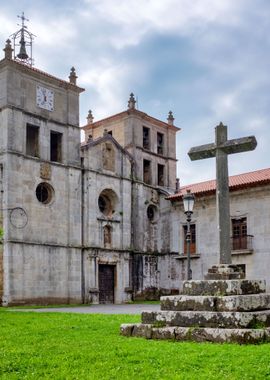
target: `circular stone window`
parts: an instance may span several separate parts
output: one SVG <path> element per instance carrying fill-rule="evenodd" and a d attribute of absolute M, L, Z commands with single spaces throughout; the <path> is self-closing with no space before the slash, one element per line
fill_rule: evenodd
<path fill-rule="evenodd" d="M 117 203 L 117 195 L 110 189 L 104 189 L 100 194 L 98 200 L 98 206 L 101 213 L 106 216 L 112 216 L 112 214 L 114 214 Z"/>
<path fill-rule="evenodd" d="M 147 216 L 150 221 L 154 221 L 156 214 L 157 210 L 155 206 L 153 205 L 149 205 L 147 209 Z"/>
<path fill-rule="evenodd" d="M 98 203 L 99 209 L 103 214 L 107 216 L 111 214 L 112 212 L 112 205 L 110 199 L 106 196 L 102 194 L 101 194 L 98 199 Z"/>
<path fill-rule="evenodd" d="M 44 204 L 48 204 L 52 201 L 54 193 L 54 189 L 53 188 L 50 184 L 43 182 L 38 185 L 36 189 L 36 196 L 39 202 L 43 203 Z"/>

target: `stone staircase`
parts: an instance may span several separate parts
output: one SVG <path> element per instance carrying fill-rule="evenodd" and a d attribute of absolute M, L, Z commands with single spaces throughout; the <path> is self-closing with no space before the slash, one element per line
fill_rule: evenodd
<path fill-rule="evenodd" d="M 241 343 L 260 343 L 270 341 L 270 294 L 265 293 L 265 281 L 240 279 L 220 280 L 184 281 L 182 295 L 161 297 L 161 311 L 153 312 L 143 312 L 141 317 L 142 323 L 138 324 L 121 324 L 121 332 L 122 336 L 143 337 L 150 339 L 169 339 L 178 341 L 215 342 L 223 343 L 228 342 Z"/>

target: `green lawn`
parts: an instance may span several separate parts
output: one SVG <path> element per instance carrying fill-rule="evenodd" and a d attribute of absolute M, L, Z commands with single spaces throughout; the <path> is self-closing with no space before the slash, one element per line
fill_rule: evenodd
<path fill-rule="evenodd" d="M 114 315 L 95 315 L 60 313 L 35 313 L 11 311 L 0 309 L 0 378 L 9 380 L 16 379 L 109 379 L 194 379 L 198 380 L 205 379 L 270 379 L 270 344 L 264 344 L 256 346 L 248 346 L 184 343 L 160 341 L 151 341 L 138 338 L 127 338 L 119 336 L 119 327 L 121 323 L 139 322 L 140 316 Z"/>

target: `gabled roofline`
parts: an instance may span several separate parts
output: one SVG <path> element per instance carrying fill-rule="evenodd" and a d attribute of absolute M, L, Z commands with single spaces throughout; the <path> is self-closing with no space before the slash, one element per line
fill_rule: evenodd
<path fill-rule="evenodd" d="M 99 127 L 100 126 L 105 123 L 113 121 L 119 119 L 123 116 L 127 116 L 132 115 L 138 116 L 145 120 L 150 122 L 158 126 L 160 126 L 168 128 L 173 130 L 177 132 L 181 130 L 181 128 L 169 124 L 153 117 L 143 112 L 136 109 L 131 109 L 133 110 L 126 110 L 116 114 L 92 123 L 81 127 L 84 130 L 86 130 Z"/>
<path fill-rule="evenodd" d="M 85 89 L 71 83 L 58 78 L 38 69 L 33 67 L 31 67 L 21 62 L 11 59 L 3 58 L 5 59 L 0 60 L 0 68 L 6 66 L 11 65 L 25 72 L 31 72 L 31 75 L 33 75 L 37 77 L 38 75 L 42 75 L 43 77 L 48 78 L 58 83 L 55 84 L 62 87 L 66 89 L 75 91 L 76 92 L 80 93 L 85 91 Z"/>
<path fill-rule="evenodd" d="M 114 139 L 114 137 L 109 134 L 105 134 L 107 135 L 98 138 L 94 140 L 90 140 L 89 142 L 81 144 L 81 149 L 84 150 L 100 144 L 106 141 L 110 141 L 111 142 L 124 154 L 128 156 L 129 159 L 133 164 L 134 160 L 133 156 Z"/>

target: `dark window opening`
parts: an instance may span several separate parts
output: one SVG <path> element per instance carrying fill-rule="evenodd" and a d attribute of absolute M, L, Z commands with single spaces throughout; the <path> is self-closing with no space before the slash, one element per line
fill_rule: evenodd
<path fill-rule="evenodd" d="M 47 183 L 44 182 L 39 184 L 36 189 L 36 196 L 39 202 L 46 204 L 50 203 L 53 197 L 54 191 L 52 187 L 52 186 Z"/>
<path fill-rule="evenodd" d="M 156 207 L 153 205 L 149 205 L 147 209 L 147 216 L 150 221 L 153 221 L 155 217 L 156 213 Z"/>
<path fill-rule="evenodd" d="M 165 154 L 164 153 L 164 135 L 161 133 L 157 133 L 157 153 L 161 155 Z"/>
<path fill-rule="evenodd" d="M 108 131 L 107 133 L 112 136 L 113 135 L 112 131 Z"/>
<path fill-rule="evenodd" d="M 35 157 L 39 157 L 39 127 L 27 124 L 26 135 L 26 154 Z"/>
<path fill-rule="evenodd" d="M 151 162 L 148 160 L 143 160 L 143 182 L 148 183 L 146 184 L 151 184 Z"/>
<path fill-rule="evenodd" d="M 62 160 L 62 134 L 57 132 L 51 131 L 50 140 L 50 160 L 56 162 L 61 162 Z"/>
<path fill-rule="evenodd" d="M 150 129 L 146 127 L 143 127 L 143 148 L 149 150 L 150 150 Z"/>
<path fill-rule="evenodd" d="M 158 186 L 164 186 L 164 165 L 158 164 Z"/>
<path fill-rule="evenodd" d="M 110 198 L 103 194 L 101 194 L 98 199 L 98 203 L 99 209 L 105 216 L 111 216 L 114 212 L 112 202 Z"/>
<path fill-rule="evenodd" d="M 191 224 L 190 227 L 190 232 L 191 236 L 190 243 L 190 254 L 196 254 L 196 226 L 195 224 Z M 187 225 L 185 225 L 184 227 L 183 225 L 184 237 L 184 254 L 187 255 L 187 244 L 186 239 L 187 229 Z"/>
<path fill-rule="evenodd" d="M 232 219 L 232 240 L 233 250 L 246 249 L 247 249 L 247 242 L 248 244 L 247 235 L 247 219 L 245 218 L 240 218 L 238 219 Z"/>

